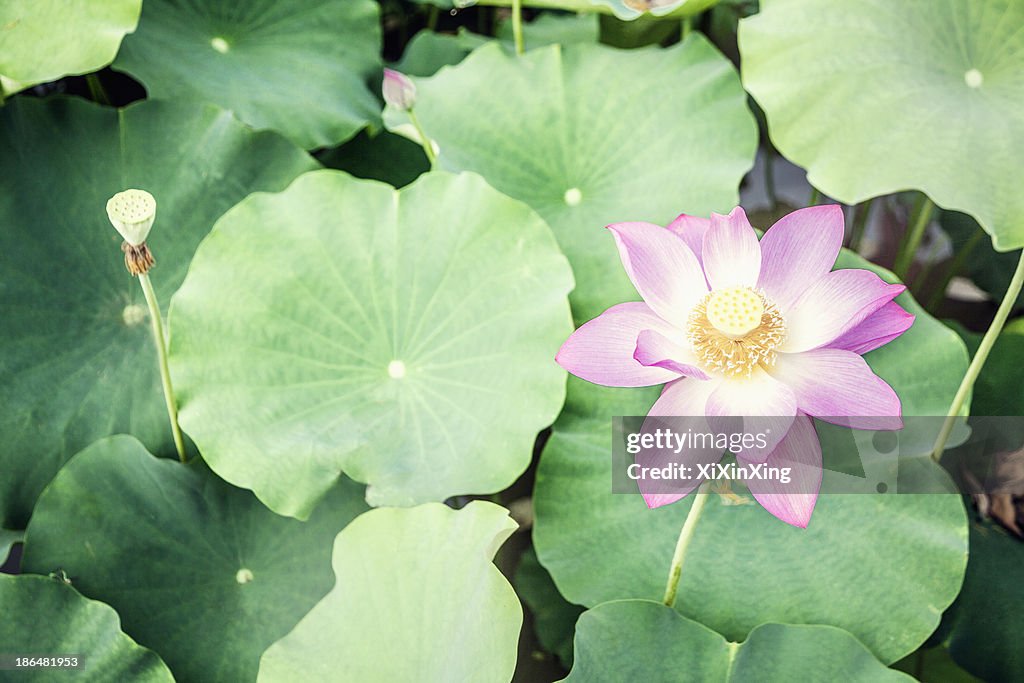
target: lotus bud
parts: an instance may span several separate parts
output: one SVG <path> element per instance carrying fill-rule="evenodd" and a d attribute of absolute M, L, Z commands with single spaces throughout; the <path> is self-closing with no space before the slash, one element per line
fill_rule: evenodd
<path fill-rule="evenodd" d="M 116 194 L 107 201 L 106 210 L 111 223 L 124 239 L 122 246 L 128 271 L 133 275 L 145 274 L 154 264 L 153 256 L 146 245 L 145 241 L 155 220 L 156 202 L 151 194 L 143 190 L 129 189 Z"/>
<path fill-rule="evenodd" d="M 385 102 L 389 105 L 405 111 L 411 110 L 415 104 L 417 92 L 415 84 L 406 75 L 394 70 L 385 68 L 382 90 Z"/>

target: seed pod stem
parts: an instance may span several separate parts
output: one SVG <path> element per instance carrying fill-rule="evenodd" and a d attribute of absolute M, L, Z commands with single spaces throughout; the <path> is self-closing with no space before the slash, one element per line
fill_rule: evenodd
<path fill-rule="evenodd" d="M 187 461 L 182 433 L 178 422 L 177 407 L 170 375 L 167 357 L 166 343 L 159 304 L 147 273 L 143 272 L 138 274 L 139 281 L 144 293 L 149 310 L 154 340 L 157 349 L 162 386 L 173 438 L 179 458 L 183 463 Z"/>

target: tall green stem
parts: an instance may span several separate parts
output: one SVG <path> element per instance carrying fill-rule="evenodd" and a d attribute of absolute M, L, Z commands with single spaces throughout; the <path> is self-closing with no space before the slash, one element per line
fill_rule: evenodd
<path fill-rule="evenodd" d="M 686 40 L 692 30 L 693 22 L 693 16 L 687 16 L 682 19 L 681 25 L 681 34 L 680 38 L 681 42 Z"/>
<path fill-rule="evenodd" d="M 808 202 L 808 206 L 816 206 L 820 201 L 822 196 L 820 191 L 816 188 L 812 186 L 812 191 Z"/>
<path fill-rule="evenodd" d="M 706 485 L 703 485 L 693 494 L 694 498 L 678 538 L 671 564 L 663 602 L 667 606 L 672 607 L 676 600 L 677 590 L 686 553 L 693 536 L 695 528 L 710 494 L 706 493 Z"/>
<path fill-rule="evenodd" d="M 166 342 L 164 334 L 160 308 L 148 275 L 144 272 L 138 276 L 148 305 L 152 327 L 152 331 L 158 354 L 159 366 L 164 396 L 174 441 L 179 458 L 183 463 L 187 461 L 182 433 L 178 422 L 177 407 L 172 386 L 167 357 Z"/>
<path fill-rule="evenodd" d="M 92 100 L 97 103 L 108 106 L 112 103 L 107 95 L 97 74 L 91 73 L 86 75 L 86 81 Z"/>
<path fill-rule="evenodd" d="M 849 247 L 851 251 L 858 252 L 866 227 L 869 215 L 874 201 L 874 197 L 861 204 L 852 229 Z"/>
<path fill-rule="evenodd" d="M 935 206 L 931 199 L 926 195 L 922 194 L 913 214 L 910 226 L 905 238 L 901 244 L 894 265 L 894 271 L 901 280 L 906 281 L 909 271 L 919 247 L 928 224 L 931 219 Z"/>
<path fill-rule="evenodd" d="M 953 427 L 967 397 L 971 390 L 1011 312 L 1024 285 L 1024 250 L 1022 250 L 1019 261 L 1008 289 L 999 307 L 993 320 L 983 338 L 956 393 L 934 446 L 932 456 L 935 461 L 941 457 Z"/>
<path fill-rule="evenodd" d="M 435 31 L 439 20 L 440 12 L 440 7 L 436 5 L 429 5 L 428 17 L 426 27 L 430 31 Z"/>
<path fill-rule="evenodd" d="M 936 288 L 926 305 L 927 310 L 934 312 L 945 297 L 946 292 L 952 279 L 961 272 L 974 249 L 980 244 L 985 235 L 984 231 L 979 225 L 965 244 L 957 251 L 957 255 L 948 266 L 942 280 Z"/>
<path fill-rule="evenodd" d="M 764 156 L 764 178 L 766 195 L 771 205 L 771 210 L 774 210 L 778 204 L 778 200 L 775 188 L 773 161 L 773 155 L 769 149 L 765 149 Z"/>
<path fill-rule="evenodd" d="M 407 112 L 410 120 L 420 139 L 421 143 L 432 169 L 435 169 L 437 160 L 433 147 L 432 141 L 427 137 L 413 109 L 409 109 Z"/>
<path fill-rule="evenodd" d="M 512 27 L 516 53 L 520 55 L 524 53 L 525 49 L 525 45 L 523 36 L 522 15 L 522 0 L 512 0 Z"/>

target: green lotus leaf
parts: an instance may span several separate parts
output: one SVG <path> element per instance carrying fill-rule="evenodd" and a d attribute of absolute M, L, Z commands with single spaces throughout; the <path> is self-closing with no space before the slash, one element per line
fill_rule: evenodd
<path fill-rule="evenodd" d="M 583 614 L 578 623 L 575 645 L 577 656 L 567 682 L 598 683 L 643 680 L 652 683 L 671 683 L 685 680 L 759 683 L 763 681 L 841 681 L 871 683 L 914 681 L 911 676 L 885 668 L 851 633 L 829 626 L 788 625 L 769 623 L 755 627 L 742 644 L 730 642 L 717 633 L 659 603 L 646 600 L 620 600 L 601 604 Z"/>
<path fill-rule="evenodd" d="M 530 49 L 557 44 L 566 45 L 576 43 L 597 43 L 599 39 L 599 23 L 597 14 L 561 14 L 546 12 L 523 24 L 523 33 L 525 49 Z M 495 32 L 496 37 L 511 45 L 514 38 L 511 19 L 498 22 Z"/>
<path fill-rule="evenodd" d="M 29 575 L 13 576 L 0 573 L 0 602 L 4 607 L 4 619 L 0 621 L 0 640 L 7 655 L 58 657 L 77 657 L 79 661 L 74 671 L 42 668 L 21 671 L 16 674 L 6 673 L 18 681 L 52 681 L 64 678 L 103 683 L 114 680 L 130 680 L 142 683 L 173 682 L 170 671 L 155 653 L 140 646 L 121 631 L 117 613 L 110 606 L 83 597 L 61 578 Z"/>
<path fill-rule="evenodd" d="M 147 101 L 119 110 L 100 107 L 78 98 L 13 98 L 0 111 L 0 174 L 6 186 L 0 206 L 0 362 L 0 472 L 0 528 L 24 529 L 37 495 L 69 457 L 96 440 L 118 432 L 133 433 L 155 454 L 174 453 L 143 294 L 124 268 L 120 237 L 109 222 L 104 205 L 115 193 L 128 188 L 148 189 L 158 201 L 157 220 L 147 241 L 158 263 L 149 276 L 165 307 L 182 280 L 196 246 L 220 215 L 253 190 L 280 190 L 298 174 L 317 166 L 315 161 L 276 133 L 255 133 L 218 108 Z"/>
<path fill-rule="evenodd" d="M 401 58 L 392 67 L 405 75 L 424 77 L 433 75 L 442 67 L 458 64 L 474 49 L 479 45 L 488 42 L 488 38 L 468 31 L 460 31 L 458 35 L 438 33 L 424 30 L 417 33 L 406 45 Z"/>
<path fill-rule="evenodd" d="M 55 80 L 66 75 L 78 75 L 98 70 L 113 61 L 124 36 L 136 29 L 143 0 L 5 0 L 0 5 L 0 91 L 9 94 L 38 83 Z"/>
<path fill-rule="evenodd" d="M 569 603 L 562 597 L 547 571 L 539 562 L 532 546 L 522 556 L 514 577 L 515 590 L 530 611 L 533 618 L 533 626 L 541 646 L 558 657 L 559 661 L 567 668 L 571 667 L 573 659 L 572 642 L 574 629 L 577 619 L 584 610 L 580 606 Z"/>
<path fill-rule="evenodd" d="M 940 215 L 941 226 L 948 235 L 953 246 L 953 259 L 959 257 L 965 250 L 969 250 L 963 271 L 956 274 L 967 277 L 995 301 L 1000 301 L 1007 291 L 1020 257 L 1019 253 L 999 252 L 992 248 L 991 243 L 975 244 L 972 248 L 971 243 L 982 229 L 974 219 L 962 213 L 947 211 Z M 1024 307 L 1024 292 L 1016 297 L 1015 310 Z M 937 267 L 941 270 L 952 266 L 953 261 Z"/>
<path fill-rule="evenodd" d="M 471 32 L 462 27 L 456 35 L 421 30 L 407 44 L 400 60 L 393 67 L 406 75 L 424 77 L 434 75 L 441 67 L 458 64 L 473 50 L 491 41 L 488 37 Z M 598 16 L 594 14 L 564 15 L 545 12 L 523 26 L 524 45 L 528 49 L 556 44 L 587 43 L 597 43 L 599 38 Z M 497 23 L 496 36 L 510 53 L 514 48 L 511 21 L 505 20 Z"/>
<path fill-rule="evenodd" d="M 347 480 L 330 492 L 318 513 L 305 523 L 274 515 L 249 493 L 219 481 L 198 458 L 188 465 L 151 456 L 133 437 L 117 436 L 96 443 L 68 462 L 41 497 L 26 536 L 23 570 L 38 573 L 62 570 L 83 595 L 106 602 L 119 612 L 125 632 L 163 657 L 178 681 L 254 680 L 262 651 L 285 634 L 331 589 L 330 541 L 351 520 L 366 509 L 359 487 Z"/>
<path fill-rule="evenodd" d="M 371 0 L 289 0 L 285 2 L 238 2 L 234 0 L 206 0 L 200 3 L 177 0 L 146 0 L 138 30 L 126 39 L 113 67 L 137 78 L 146 88 L 150 97 L 182 101 L 210 102 L 234 111 L 239 118 L 255 127 L 276 129 L 306 149 L 333 145 L 352 137 L 362 128 L 379 120 L 380 104 L 366 83 L 379 75 L 381 37 L 379 25 L 379 4 Z"/>
<path fill-rule="evenodd" d="M 22 542 L 23 538 L 23 531 L 16 531 L 0 528 L 0 568 L 4 565 L 7 560 L 12 549 L 15 544 Z"/>
<path fill-rule="evenodd" d="M 760 13 L 739 23 L 744 83 L 766 113 L 772 141 L 785 156 L 808 170 L 809 181 L 827 195 L 849 204 L 898 190 L 921 189 L 942 207 L 963 211 L 975 217 L 992 237 L 995 248 L 1002 251 L 1024 247 L 1024 195 L 1018 191 L 1020 162 L 1017 147 L 1006 141 L 1024 138 L 1024 80 L 1019 77 L 1024 68 L 1024 4 L 1013 0 L 908 0 L 904 2 L 828 0 L 763 0 Z"/>
<path fill-rule="evenodd" d="M 967 550 L 966 516 L 959 496 L 930 494 L 881 495 L 822 493 L 807 530 L 787 526 L 756 505 L 726 506 L 716 497 L 708 502 L 684 563 L 676 609 L 733 640 L 742 640 L 754 627 L 765 622 L 827 624 L 850 631 L 887 664 L 914 650 L 936 627 L 942 610 L 954 600 L 963 579 Z M 533 537 L 538 556 L 567 600 L 589 606 L 621 598 L 661 599 L 675 542 L 691 500 L 649 511 L 639 495 L 611 495 L 611 418 L 616 415 L 645 415 L 657 397 L 657 389 L 609 389 L 571 378 L 566 406 L 542 455 L 534 497 L 536 524 Z M 967 351 L 957 335 L 925 312 L 907 293 L 897 300 L 918 318 L 912 328 L 897 340 L 864 356 L 873 370 L 889 382 L 901 397 L 905 415 L 944 415 L 967 367 Z M 825 462 L 844 458 L 853 444 L 830 433 L 822 434 Z M 843 251 L 836 267 L 869 267 L 891 281 L 893 275 Z M 944 472 L 926 458 L 922 466 L 944 481 Z"/>
<path fill-rule="evenodd" d="M 891 666 L 893 668 L 915 676 L 919 680 L 932 680 L 944 683 L 983 683 L 956 664 L 946 647 L 923 647 Z"/>
<path fill-rule="evenodd" d="M 318 153 L 317 157 L 326 167 L 341 170 L 357 177 L 383 181 L 395 187 L 404 187 L 431 168 L 422 146 L 404 137 L 380 130 L 375 136 L 363 131 L 351 140 L 340 146 Z"/>
<path fill-rule="evenodd" d="M 517 526 L 503 507 L 475 500 L 459 511 L 434 502 L 410 509 L 378 509 L 364 514 L 338 535 L 333 551 L 336 586 L 290 633 L 266 650 L 260 663 L 259 680 L 268 682 L 302 680 L 395 681 L 508 682 L 515 669 L 517 644 L 522 623 L 522 609 L 511 586 L 491 561 L 496 551 Z"/>
<path fill-rule="evenodd" d="M 948 637 L 948 647 L 955 661 L 968 671 L 986 681 L 1015 681 L 1024 678 L 1024 654 L 1019 645 L 1019 635 L 1024 625 L 1024 597 L 1020 588 L 1024 579 L 1024 544 L 998 527 L 976 523 L 971 525 L 970 540 L 971 553 L 962 592 L 947 615 L 951 628 Z"/>
<path fill-rule="evenodd" d="M 581 322 L 636 294 L 621 267 L 612 237 L 602 226 L 623 220 L 648 220 L 664 224 L 683 211 L 706 216 L 712 210 L 728 212 L 737 202 L 737 185 L 752 164 L 758 133 L 746 103 L 746 96 L 730 63 L 705 38 L 695 35 L 677 47 L 625 51 L 589 44 L 538 48 L 516 58 L 497 44 L 484 45 L 456 66 L 440 70 L 435 77 L 415 80 L 419 91 L 416 113 L 427 135 L 439 145 L 442 168 L 480 172 L 495 188 L 532 206 L 550 224 L 573 267 L 578 286 L 571 297 L 575 319 Z M 391 129 L 410 134 L 406 114 L 388 109 L 384 118 Z"/>
<path fill-rule="evenodd" d="M 1017 319 L 1007 324 L 998 337 L 975 383 L 972 404 L 972 413 L 976 415 L 993 416 L 1024 415 L 1024 396 L 1021 392 L 1021 387 L 1024 383 L 1024 368 L 1021 364 L 1021 359 L 1024 355 L 1024 319 Z M 975 352 L 981 341 L 982 335 L 957 326 L 972 352 Z"/>
<path fill-rule="evenodd" d="M 214 470 L 230 482 L 251 489 L 275 512 L 304 518 L 341 472 L 370 485 L 366 497 L 372 505 L 410 505 L 466 493 L 489 493 L 508 487 L 528 466 L 535 435 L 555 418 L 563 403 L 565 374 L 554 362 L 554 354 L 571 329 L 566 294 L 572 286 L 572 275 L 547 226 L 530 208 L 499 193 L 474 174 L 430 173 L 398 192 L 386 185 L 327 170 L 304 175 L 282 194 L 256 194 L 239 204 L 220 221 L 200 248 L 186 281 L 174 298 L 171 317 L 171 369 L 181 400 L 180 420 Z"/>

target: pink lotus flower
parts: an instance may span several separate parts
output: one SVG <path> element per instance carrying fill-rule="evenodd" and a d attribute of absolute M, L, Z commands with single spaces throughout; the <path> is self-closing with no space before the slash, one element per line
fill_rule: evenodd
<path fill-rule="evenodd" d="M 795 484 L 785 487 L 774 481 L 747 482 L 753 496 L 772 514 L 791 525 L 807 527 L 821 483 L 821 451 L 809 416 L 848 426 L 871 428 L 900 428 L 900 399 L 889 385 L 875 374 L 860 356 L 895 339 L 912 325 L 914 318 L 893 301 L 905 286 L 887 284 L 872 272 L 860 269 L 832 270 L 845 233 L 842 209 L 834 205 L 805 208 L 783 217 L 758 240 L 742 209 L 736 208 L 727 216 L 713 214 L 709 220 L 683 214 L 666 228 L 641 221 L 611 225 L 625 270 L 644 301 L 617 304 L 573 332 L 555 357 L 563 368 L 583 379 L 606 386 L 633 387 L 667 384 L 648 415 L 764 418 L 778 436 L 765 452 L 750 451 L 736 457 L 754 462 L 785 463 L 793 468 Z M 682 499 L 701 482 L 696 480 L 667 492 L 641 489 L 650 508 Z"/>
<path fill-rule="evenodd" d="M 384 68 L 383 72 L 384 76 L 382 84 L 382 94 L 386 104 L 405 111 L 412 109 L 415 104 L 417 95 L 416 86 L 408 76 L 389 68 Z"/>

